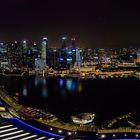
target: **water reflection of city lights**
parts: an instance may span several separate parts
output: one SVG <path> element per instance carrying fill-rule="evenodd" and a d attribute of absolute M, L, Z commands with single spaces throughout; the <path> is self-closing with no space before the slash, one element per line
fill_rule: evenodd
<path fill-rule="evenodd" d="M 67 79 L 66 84 L 67 90 L 71 91 L 72 87 L 72 79 Z"/>
<path fill-rule="evenodd" d="M 42 93 L 43 97 L 47 97 L 48 93 L 47 89 L 48 88 L 44 87 Z"/>
<path fill-rule="evenodd" d="M 74 91 L 76 88 L 76 83 L 74 81 L 72 84 L 71 91 Z"/>
<path fill-rule="evenodd" d="M 46 80 L 47 79 L 43 78 L 43 84 L 46 85 Z"/>
<path fill-rule="evenodd" d="M 23 96 L 27 96 L 28 92 L 27 94 L 27 89 L 28 88 L 24 87 L 22 93 Z"/>
<path fill-rule="evenodd" d="M 43 77 L 36 76 L 34 82 L 35 87 L 36 87 L 40 84 L 43 84 L 45 87 L 46 83 L 46 78 L 41 78 Z"/>
<path fill-rule="evenodd" d="M 71 79 L 67 79 L 66 83 L 66 87 L 68 91 L 74 91 L 76 87 L 76 83 Z"/>
<path fill-rule="evenodd" d="M 81 93 L 82 91 L 82 85 L 83 84 L 79 83 L 78 88 L 78 92 Z"/>
<path fill-rule="evenodd" d="M 37 77 L 35 77 L 35 84 L 34 82 L 35 86 L 36 88 L 38 84 L 38 82 Z"/>
<path fill-rule="evenodd" d="M 65 80 L 61 79 L 59 81 L 59 85 L 61 88 L 64 84 L 64 81 Z"/>

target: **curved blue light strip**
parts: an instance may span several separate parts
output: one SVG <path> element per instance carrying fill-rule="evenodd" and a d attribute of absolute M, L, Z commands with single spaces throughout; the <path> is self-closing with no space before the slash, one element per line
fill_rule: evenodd
<path fill-rule="evenodd" d="M 64 136 L 59 135 L 51 133 L 52 132 L 48 132 L 35 127 L 28 124 L 16 118 L 5 118 L 5 120 L 13 120 L 18 122 L 22 124 L 22 125 L 26 125 L 25 126 L 40 132 L 45 134 L 46 135 L 54 136 L 55 137 L 59 137 L 63 138 Z"/>

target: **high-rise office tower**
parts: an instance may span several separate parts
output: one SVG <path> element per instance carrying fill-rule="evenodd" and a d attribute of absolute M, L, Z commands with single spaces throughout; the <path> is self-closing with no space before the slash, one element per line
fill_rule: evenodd
<path fill-rule="evenodd" d="M 20 68 L 22 64 L 23 59 L 22 56 L 22 48 L 20 42 L 15 41 L 15 43 L 11 42 L 8 42 L 7 45 L 7 56 L 9 64 L 10 67 L 13 68 L 15 67 Z"/>
<path fill-rule="evenodd" d="M 48 44 L 48 40 L 45 36 L 42 41 L 41 48 L 41 59 L 45 60 L 46 62 L 47 52 Z"/>
<path fill-rule="evenodd" d="M 71 53 L 72 59 L 72 64 L 75 64 L 76 60 L 76 39 L 75 38 L 71 38 L 70 43 L 71 49 L 72 55 Z"/>
<path fill-rule="evenodd" d="M 6 44 L 2 43 L 0 43 L 0 59 L 5 59 L 7 54 L 7 49 Z"/>
<path fill-rule="evenodd" d="M 76 39 L 75 38 L 71 38 L 71 46 L 72 48 L 76 48 Z"/>
<path fill-rule="evenodd" d="M 81 55 L 79 49 L 76 49 L 76 65 L 79 66 L 81 65 Z"/>
<path fill-rule="evenodd" d="M 22 43 L 23 49 L 23 53 L 27 53 L 28 46 L 27 45 L 27 41 L 25 40 L 24 39 Z"/>
<path fill-rule="evenodd" d="M 35 41 L 32 45 L 31 49 L 33 53 L 33 57 L 36 58 L 38 58 L 40 54 L 38 48 L 38 46 L 36 42 Z"/>
<path fill-rule="evenodd" d="M 62 37 L 62 49 L 65 49 L 67 46 L 67 37 Z"/>
<path fill-rule="evenodd" d="M 28 63 L 27 65 L 28 61 L 27 63 L 28 60 L 27 55 L 28 51 L 28 47 L 27 42 L 28 41 L 24 40 L 22 42 L 22 54 L 23 58 L 22 59 L 23 65 L 24 67 L 28 67 Z"/>

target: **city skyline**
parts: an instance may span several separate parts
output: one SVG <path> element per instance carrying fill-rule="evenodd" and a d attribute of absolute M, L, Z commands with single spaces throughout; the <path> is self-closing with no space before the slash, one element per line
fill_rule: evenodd
<path fill-rule="evenodd" d="M 76 1 L 72 0 L 66 1 L 62 0 L 58 2 L 59 1 L 53 0 L 40 0 L 42 1 L 24 0 L 20 1 L 16 0 L 11 1 L 5 0 L 7 1 L 1 1 L 0 18 L 2 19 L 0 25 L 0 41 L 7 40 L 20 40 L 24 38 L 33 41 L 37 40 L 44 35 L 47 36 L 50 41 L 50 46 L 54 46 L 59 47 L 61 41 L 59 40 L 62 36 L 66 36 L 75 37 L 79 46 L 91 48 L 106 48 L 138 46 L 138 48 L 140 44 L 139 37 L 140 39 L 139 29 L 140 31 L 139 22 L 140 12 L 137 1 L 129 2 L 131 1 L 107 1 L 103 0 L 99 1 Z"/>
<path fill-rule="evenodd" d="M 1 0 L 0 7 L 0 99 L 0 139 L 7 140 L 12 140 L 16 139 L 25 140 L 41 140 L 45 139 L 50 140 L 108 140 L 133 139 L 140 140 L 140 103 L 139 99 L 140 77 L 140 9 L 139 3 L 135 0 L 131 1 L 127 0 Z"/>

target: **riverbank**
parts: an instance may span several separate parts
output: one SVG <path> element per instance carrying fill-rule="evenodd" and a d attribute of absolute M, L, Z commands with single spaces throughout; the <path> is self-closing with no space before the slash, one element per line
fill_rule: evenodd
<path fill-rule="evenodd" d="M 95 133 L 97 129 L 98 128 L 94 125 L 78 125 L 71 122 L 69 123 L 65 123 L 60 120 L 50 113 L 48 112 L 44 112 L 38 109 L 33 108 L 24 106 L 18 103 L 12 98 L 8 94 L 2 87 L 0 90 L 0 98 L 7 104 L 10 109 L 10 110 L 8 109 L 11 115 L 12 113 L 13 117 L 17 117 L 24 120 L 32 120 L 42 124 L 46 125 L 50 128 L 54 128 L 60 130 L 60 129 L 64 131 L 68 131 L 69 132 L 74 133 L 78 131 L 89 132 Z M 49 118 L 53 116 L 53 119 L 51 119 Z M 48 117 L 48 118 L 45 117 L 49 116 Z M 60 133 L 60 131 L 57 132 Z M 40 114 L 41 113 L 43 114 Z"/>

